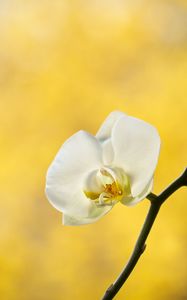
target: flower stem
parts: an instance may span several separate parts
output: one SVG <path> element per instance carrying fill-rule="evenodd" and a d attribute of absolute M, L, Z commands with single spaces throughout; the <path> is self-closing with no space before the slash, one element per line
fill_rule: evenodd
<path fill-rule="evenodd" d="M 178 178 L 172 183 L 162 192 L 157 196 L 152 193 L 147 196 L 151 203 L 148 213 L 138 238 L 131 256 L 124 269 L 115 282 L 108 288 L 103 297 L 102 300 L 109 300 L 113 299 L 118 292 L 122 286 L 126 281 L 133 270 L 139 259 L 146 247 L 145 243 L 150 232 L 154 222 L 157 216 L 161 206 L 166 200 L 170 196 L 178 189 L 183 186 L 187 186 L 187 167 L 179 178 Z"/>

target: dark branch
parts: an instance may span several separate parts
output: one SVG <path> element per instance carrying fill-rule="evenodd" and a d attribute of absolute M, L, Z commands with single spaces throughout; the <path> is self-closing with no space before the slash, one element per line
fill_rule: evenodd
<path fill-rule="evenodd" d="M 113 299 L 122 286 L 126 281 L 129 276 L 133 270 L 139 259 L 146 247 L 145 243 L 153 225 L 161 206 L 166 200 L 169 196 L 170 196 L 177 190 L 183 186 L 187 186 L 187 168 L 186 168 L 182 175 L 178 178 L 172 183 L 162 192 L 157 197 L 156 195 L 152 193 L 147 196 L 151 203 L 151 205 L 147 215 L 146 219 L 142 228 L 131 256 L 123 271 L 122 272 L 114 283 L 110 285 L 110 286 L 107 290 L 102 300 L 109 300 Z"/>

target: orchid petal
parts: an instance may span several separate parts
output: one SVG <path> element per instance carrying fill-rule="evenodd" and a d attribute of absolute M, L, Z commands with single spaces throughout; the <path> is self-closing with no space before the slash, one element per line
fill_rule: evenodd
<path fill-rule="evenodd" d="M 108 165 L 112 163 L 114 155 L 114 153 L 111 141 L 111 134 L 114 124 L 122 117 L 126 115 L 118 111 L 115 111 L 109 114 L 109 115 L 103 123 L 98 131 L 96 135 L 96 138 L 101 142 L 103 150 L 103 160 L 105 165 Z"/>
<path fill-rule="evenodd" d="M 131 186 L 131 192 L 133 197 L 135 197 L 142 193 L 145 189 L 152 177 L 157 163 L 159 153 L 160 145 L 160 139 L 157 131 L 154 127 L 147 123 L 141 120 L 128 116 L 124 116 L 117 121 L 113 129 L 112 134 L 112 143 L 114 151 L 114 162 L 115 166 L 123 168 L 125 172 L 129 177 Z"/>
<path fill-rule="evenodd" d="M 105 141 L 101 143 L 103 151 L 103 162 L 105 165 L 109 165 L 112 164 L 114 157 L 114 153 L 111 141 L 111 139 L 109 139 L 105 140 Z"/>
<path fill-rule="evenodd" d="M 95 204 L 86 197 L 83 190 L 83 184 L 88 174 L 93 171 L 101 167 L 102 163 L 102 149 L 100 143 L 95 137 L 84 131 L 80 131 L 75 134 L 66 141 L 57 154 L 54 160 L 48 170 L 46 182 L 46 193 L 50 202 L 56 209 L 69 215 L 81 217 L 88 217 L 91 212 L 95 209 Z"/>
<path fill-rule="evenodd" d="M 101 141 L 103 141 L 109 139 L 111 136 L 112 130 L 114 126 L 114 125 L 121 117 L 125 116 L 125 114 L 121 112 L 117 111 L 113 111 L 115 112 L 110 113 L 108 117 L 105 120 L 99 129 L 95 137 Z"/>

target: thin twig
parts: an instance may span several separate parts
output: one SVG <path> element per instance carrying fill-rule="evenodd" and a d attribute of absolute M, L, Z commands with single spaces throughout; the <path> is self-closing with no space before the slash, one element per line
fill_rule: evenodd
<path fill-rule="evenodd" d="M 127 279 L 133 270 L 139 259 L 146 247 L 145 243 L 150 232 L 154 222 L 157 216 L 161 206 L 166 200 L 170 196 L 177 190 L 183 186 L 187 186 L 187 167 L 182 175 L 178 178 L 172 183 L 162 192 L 157 196 L 152 193 L 147 196 L 151 203 L 148 213 L 143 226 L 141 230 L 133 251 L 129 260 L 124 269 L 117 279 L 107 290 L 102 300 L 109 300 L 113 299 Z"/>

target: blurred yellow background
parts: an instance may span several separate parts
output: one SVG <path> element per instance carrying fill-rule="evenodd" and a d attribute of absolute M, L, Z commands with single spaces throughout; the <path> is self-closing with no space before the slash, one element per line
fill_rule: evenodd
<path fill-rule="evenodd" d="M 161 155 L 155 176 L 154 192 L 158 193 L 182 172 L 187 162 L 187 134 L 186 130 L 187 108 L 187 0 L 133 0 L 71 0 L 39 0 L 0 0 L 0 116 L 1 129 L 0 140 L 0 175 L 1 179 L 0 232 L 0 300 L 99 300 L 106 289 L 115 279 L 128 259 L 147 211 L 149 203 L 145 200 L 133 208 L 128 208 L 118 204 L 110 213 L 95 224 L 78 227 L 66 227 L 61 225 L 61 215 L 48 202 L 44 193 L 46 170 L 63 142 L 80 128 L 95 134 L 101 123 L 110 112 L 117 109 L 146 121 L 157 127 L 162 139 Z M 187 190 L 181 189 L 167 201 L 162 209 L 149 238 L 147 248 L 131 277 L 115 299 L 121 300 L 157 300 L 169 299 L 182 300 L 187 299 Z"/>

